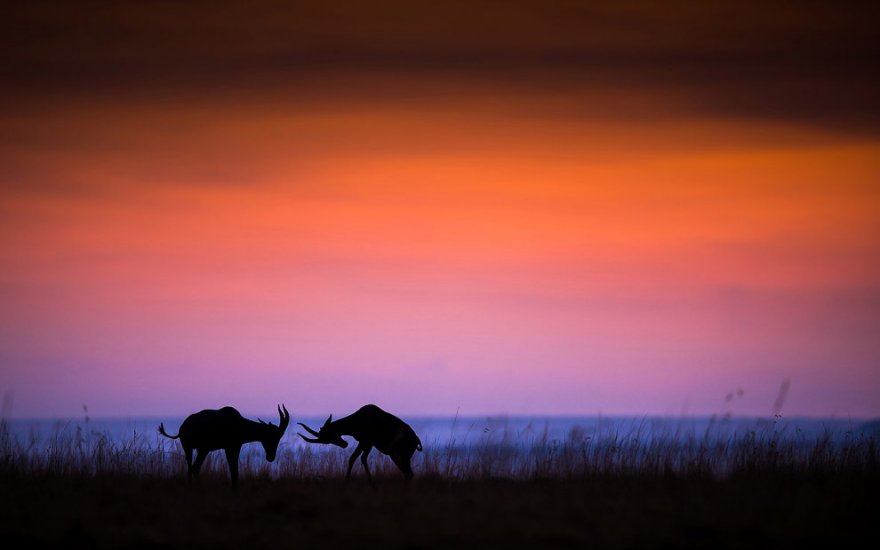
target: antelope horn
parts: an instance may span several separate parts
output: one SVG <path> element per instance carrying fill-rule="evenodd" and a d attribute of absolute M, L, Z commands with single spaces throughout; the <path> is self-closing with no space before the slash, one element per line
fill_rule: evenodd
<path fill-rule="evenodd" d="M 308 432 L 312 435 L 317 437 L 320 438 L 320 434 L 314 430 L 310 428 L 304 424 L 300 422 L 299 425 L 301 426 Z"/>
<path fill-rule="evenodd" d="M 278 410 L 280 419 L 279 426 L 282 430 L 286 429 L 287 425 L 288 425 L 290 420 L 290 416 L 283 404 L 277 408 Z"/>
<path fill-rule="evenodd" d="M 312 443 L 319 443 L 321 442 L 317 439 L 313 438 L 309 438 L 300 433 L 297 434 L 301 437 L 301 438 L 307 442 Z"/>

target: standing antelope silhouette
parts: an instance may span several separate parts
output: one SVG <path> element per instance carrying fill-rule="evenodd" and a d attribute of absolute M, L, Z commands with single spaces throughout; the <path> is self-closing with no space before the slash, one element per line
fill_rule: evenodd
<path fill-rule="evenodd" d="M 416 450 L 423 451 L 421 441 L 410 426 L 397 417 L 372 404 L 368 404 L 346 417 L 333 421 L 331 414 L 318 432 L 301 423 L 297 423 L 315 437 L 309 438 L 302 434 L 298 434 L 306 441 L 312 443 L 333 444 L 345 449 L 348 444 L 341 436 L 348 435 L 358 441 L 358 445 L 350 458 L 345 480 L 349 481 L 355 460 L 360 457 L 370 485 L 375 487 L 367 462 L 368 455 L 374 447 L 380 452 L 389 456 L 403 473 L 407 482 L 413 477 L 411 458 Z"/>
<path fill-rule="evenodd" d="M 158 430 L 161 435 L 173 439 L 179 439 L 184 450 L 187 464 L 187 478 L 190 483 L 194 475 L 198 476 L 201 467 L 208 453 L 215 450 L 223 449 L 226 455 L 233 487 L 237 484 L 239 456 L 242 444 L 259 441 L 265 450 L 266 460 L 270 462 L 274 461 L 278 444 L 290 421 L 290 416 L 285 406 L 281 404 L 278 408 L 280 420 L 278 426 L 263 421 L 255 422 L 244 418 L 235 408 L 227 406 L 217 410 L 203 410 L 187 417 L 181 425 L 178 435 L 169 435 L 164 428 L 164 424 L 160 423 Z M 193 462 L 193 450 L 197 451 L 197 456 Z"/>

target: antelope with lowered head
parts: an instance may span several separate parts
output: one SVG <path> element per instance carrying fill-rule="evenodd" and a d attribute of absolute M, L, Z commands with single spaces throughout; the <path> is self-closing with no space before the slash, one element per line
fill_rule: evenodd
<path fill-rule="evenodd" d="M 246 443 L 259 441 L 264 448 L 267 461 L 272 462 L 275 458 L 278 444 L 290 421 L 290 416 L 285 406 L 280 404 L 278 411 L 280 419 L 278 426 L 263 421 L 255 422 L 244 418 L 235 408 L 227 406 L 217 410 L 203 410 L 187 417 L 181 425 L 178 435 L 169 435 L 161 422 L 158 429 L 160 434 L 171 439 L 179 439 L 183 447 L 188 468 L 187 473 L 188 482 L 191 482 L 193 475 L 198 476 L 201 467 L 208 453 L 215 450 L 223 449 L 226 455 L 233 487 L 236 485 L 238 477 L 238 464 L 241 447 Z M 193 450 L 198 453 L 193 462 Z"/>
<path fill-rule="evenodd" d="M 410 426 L 397 417 L 372 404 L 368 404 L 346 417 L 333 421 L 331 414 L 318 432 L 302 423 L 298 423 L 315 438 L 309 438 L 300 433 L 300 437 L 311 443 L 333 444 L 345 449 L 348 444 L 341 436 L 348 435 L 358 441 L 358 445 L 350 458 L 345 480 L 349 481 L 354 463 L 359 456 L 370 485 L 375 487 L 367 463 L 368 455 L 374 447 L 380 452 L 389 456 L 403 473 L 407 482 L 413 477 L 411 458 L 416 450 L 422 451 L 422 443 Z"/>

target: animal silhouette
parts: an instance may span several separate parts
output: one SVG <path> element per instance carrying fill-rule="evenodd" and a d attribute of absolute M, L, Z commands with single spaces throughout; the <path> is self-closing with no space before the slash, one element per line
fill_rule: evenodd
<path fill-rule="evenodd" d="M 278 408 L 280 420 L 278 426 L 263 421 L 255 422 L 244 418 L 235 408 L 227 406 L 217 410 L 203 410 L 187 417 L 181 425 L 178 435 L 169 435 L 161 422 L 157 431 L 164 436 L 173 439 L 179 439 L 184 450 L 187 463 L 187 478 L 190 483 L 194 475 L 198 476 L 201 467 L 209 452 L 222 449 L 225 451 L 233 487 L 237 484 L 239 456 L 242 444 L 259 441 L 264 448 L 267 461 L 272 462 L 275 458 L 278 444 L 290 421 L 290 416 L 285 406 L 281 404 Z M 193 450 L 198 454 L 193 462 Z"/>
<path fill-rule="evenodd" d="M 312 443 L 333 444 L 345 449 L 348 444 L 341 436 L 348 435 L 358 441 L 358 445 L 349 460 L 346 481 L 350 479 L 354 463 L 359 456 L 370 485 L 375 487 L 367 462 L 368 455 L 374 447 L 380 452 L 389 456 L 403 473 L 407 482 L 413 477 L 411 458 L 416 450 L 422 451 L 422 443 L 410 426 L 397 417 L 372 404 L 368 404 L 346 417 L 333 421 L 331 414 L 318 432 L 301 423 L 297 423 L 315 437 L 309 438 L 302 434 L 298 434 L 306 441 Z"/>

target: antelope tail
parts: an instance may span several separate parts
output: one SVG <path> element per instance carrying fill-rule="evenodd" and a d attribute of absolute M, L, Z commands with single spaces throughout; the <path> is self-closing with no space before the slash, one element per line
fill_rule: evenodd
<path fill-rule="evenodd" d="M 164 428 L 164 424 L 160 423 L 158 430 L 159 433 L 164 436 L 168 438 L 174 439 L 178 439 L 180 434 L 176 435 L 171 435 L 166 432 Z"/>

